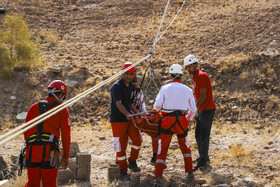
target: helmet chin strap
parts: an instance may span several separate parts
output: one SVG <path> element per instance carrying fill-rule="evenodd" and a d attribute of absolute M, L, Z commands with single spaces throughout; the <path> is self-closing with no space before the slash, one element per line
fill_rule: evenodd
<path fill-rule="evenodd" d="M 59 103 L 60 103 L 64 100 L 65 96 L 65 94 L 63 94 L 63 95 L 60 99 L 55 95 L 57 94 L 54 94 L 59 92 L 64 93 L 62 92 L 61 91 L 56 89 L 57 88 L 53 88 L 48 90 L 48 94 L 52 94 L 54 97 L 58 102 Z"/>

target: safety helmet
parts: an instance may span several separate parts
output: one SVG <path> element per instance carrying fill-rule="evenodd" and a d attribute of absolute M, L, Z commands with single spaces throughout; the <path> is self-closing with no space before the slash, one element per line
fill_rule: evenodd
<path fill-rule="evenodd" d="M 181 65 L 177 64 L 174 64 L 170 66 L 169 71 L 170 74 L 183 74 L 183 69 Z"/>
<path fill-rule="evenodd" d="M 185 57 L 184 60 L 184 66 L 187 66 L 198 62 L 196 57 L 193 55 L 189 55 Z"/>
<path fill-rule="evenodd" d="M 56 80 L 52 82 L 48 85 L 48 93 L 52 94 L 58 101 L 59 103 L 66 98 L 67 94 L 67 87 L 65 83 L 62 81 L 60 80 Z M 62 92 L 64 94 L 61 99 L 57 99 L 59 98 L 53 93 L 59 93 L 57 92 Z"/>
<path fill-rule="evenodd" d="M 123 70 L 132 65 L 134 64 L 130 62 L 126 62 L 122 67 L 122 71 Z M 130 69 L 126 72 L 132 72 L 132 73 L 136 72 L 136 71 L 135 67 L 134 67 Z"/>

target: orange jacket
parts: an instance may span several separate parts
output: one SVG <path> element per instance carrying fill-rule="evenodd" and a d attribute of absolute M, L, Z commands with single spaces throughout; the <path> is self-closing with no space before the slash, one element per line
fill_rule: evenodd
<path fill-rule="evenodd" d="M 64 109 L 59 112 L 44 121 L 43 126 L 42 132 L 47 132 L 53 134 L 59 139 L 60 139 L 60 131 L 61 133 L 61 138 L 63 150 L 63 158 L 68 159 L 69 157 L 70 145 L 71 141 L 70 130 L 70 124 L 69 113 L 67 109 Z M 30 161 L 38 163 L 42 162 L 43 150 L 43 145 L 33 145 L 32 156 L 32 160 Z M 29 110 L 25 121 L 27 122 L 31 120 L 40 115 L 40 113 L 38 103 L 36 103 L 31 106 Z M 37 126 L 35 126 L 24 133 L 24 136 L 25 140 L 31 135 L 37 132 Z M 47 145 L 46 150 L 46 156 L 44 160 L 45 161 L 49 161 L 50 147 L 50 145 Z M 56 101 L 56 99 L 51 97 L 47 97 L 46 99 L 49 103 L 52 102 Z M 30 147 L 28 147 L 27 150 L 27 160 L 29 157 L 29 151 Z"/>

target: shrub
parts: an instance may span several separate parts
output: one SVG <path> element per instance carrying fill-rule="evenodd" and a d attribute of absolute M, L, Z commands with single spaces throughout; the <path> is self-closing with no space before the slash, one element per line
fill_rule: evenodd
<path fill-rule="evenodd" d="M 28 26 L 27 25 L 21 16 L 15 14 L 13 15 L 6 15 L 4 18 L 3 23 L 5 30 L 0 33 L 0 67 L 1 77 L 11 78 L 13 71 L 14 67 L 28 67 L 28 69 L 44 64 L 44 60 L 40 57 L 42 52 L 37 47 L 37 43 L 31 39 L 31 35 L 28 30 Z"/>
<path fill-rule="evenodd" d="M 8 49 L 7 45 L 0 43 L 0 67 L 2 67 L 2 68 L 11 66 L 12 62 L 10 57 L 9 48 Z"/>

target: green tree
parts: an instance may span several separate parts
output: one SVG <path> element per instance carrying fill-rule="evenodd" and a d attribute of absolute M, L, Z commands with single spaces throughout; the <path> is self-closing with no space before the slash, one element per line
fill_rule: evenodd
<path fill-rule="evenodd" d="M 28 27 L 26 23 L 21 16 L 16 14 L 11 15 L 5 15 L 3 22 L 4 27 L 4 31 L 0 32 L 0 66 L 0 70 L 5 70 L 9 69 L 9 73 L 15 66 L 21 67 L 23 66 L 31 68 L 37 66 L 41 65 L 45 62 L 41 57 L 41 51 L 35 46 L 39 45 L 31 39 L 31 34 L 28 29 Z"/>

